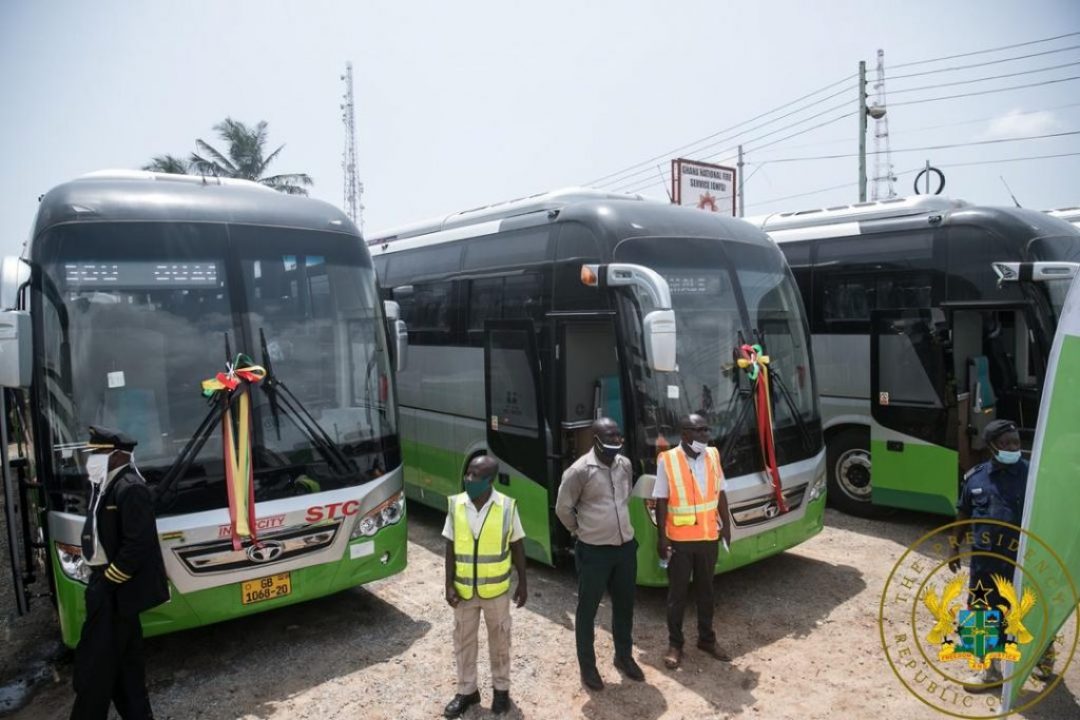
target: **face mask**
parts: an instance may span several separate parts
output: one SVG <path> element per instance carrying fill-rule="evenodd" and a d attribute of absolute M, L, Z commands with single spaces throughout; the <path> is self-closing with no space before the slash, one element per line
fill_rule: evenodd
<path fill-rule="evenodd" d="M 609 460 L 614 458 L 619 453 L 623 447 L 623 443 L 613 444 L 606 444 L 601 442 L 598 437 L 594 439 L 594 444 L 597 454 L 604 458 Z"/>
<path fill-rule="evenodd" d="M 695 440 L 690 443 L 690 446 L 693 451 L 698 454 L 704 453 L 708 447 L 706 443 L 701 442 Z"/>
<path fill-rule="evenodd" d="M 491 488 L 493 476 L 489 476 L 470 479 L 467 475 L 463 484 L 466 493 L 471 500 L 475 500 L 485 494 Z"/>
<path fill-rule="evenodd" d="M 91 454 L 86 461 L 86 467 L 90 483 L 94 485 L 100 485 L 106 480 L 108 472 L 108 464 L 111 454 Z"/>
<path fill-rule="evenodd" d="M 1000 464 L 1009 465 L 1017 463 L 1021 459 L 1022 455 L 1021 451 L 1007 451 L 994 448 L 995 458 Z"/>

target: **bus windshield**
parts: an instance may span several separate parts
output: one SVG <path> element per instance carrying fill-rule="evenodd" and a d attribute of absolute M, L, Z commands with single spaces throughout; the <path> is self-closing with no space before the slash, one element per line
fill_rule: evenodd
<path fill-rule="evenodd" d="M 1039 237 L 1031 242 L 1030 251 L 1032 258 L 1037 261 L 1080 262 L 1080 236 Z M 1055 280 L 1044 283 L 1048 294 L 1054 315 L 1055 320 L 1060 317 L 1070 285 L 1070 280 Z"/>
<path fill-rule="evenodd" d="M 242 352 L 272 373 L 251 390 L 252 447 L 256 502 L 362 484 L 400 464 L 384 330 L 370 261 L 356 238 L 336 233 L 204 223 L 98 223 L 61 226 L 46 233 L 36 247 L 41 273 L 36 285 L 43 308 L 44 349 L 39 387 L 52 447 L 52 491 L 63 494 L 65 510 L 81 511 L 85 500 L 83 459 L 72 448 L 85 441 L 88 424 L 113 426 L 137 438 L 136 464 L 152 485 L 164 475 L 212 408 L 201 392 L 200 382 L 224 371 L 228 360 Z M 176 487 L 176 495 L 165 515 L 227 507 L 220 422 Z"/>
<path fill-rule="evenodd" d="M 679 443 L 678 418 L 693 411 L 705 416 L 716 435 L 715 442 L 722 445 L 732 433 L 746 436 L 751 445 L 754 431 L 753 409 L 739 415 L 750 398 L 748 380 L 734 362 L 740 334 L 749 345 L 758 341 L 754 331 L 760 332 L 775 380 L 772 394 L 774 429 L 796 436 L 797 427 L 818 420 L 806 326 L 797 290 L 780 252 L 773 247 L 709 239 L 670 239 L 643 238 L 624 241 L 616 250 L 616 261 L 642 264 L 655 270 L 668 280 L 676 317 L 678 372 L 652 374 L 645 421 L 660 446 Z"/>

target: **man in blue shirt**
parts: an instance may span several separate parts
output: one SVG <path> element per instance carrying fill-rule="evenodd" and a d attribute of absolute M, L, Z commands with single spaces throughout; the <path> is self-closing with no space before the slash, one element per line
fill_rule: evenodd
<path fill-rule="evenodd" d="M 992 576 L 996 574 L 1012 581 L 1018 551 L 1029 464 L 1022 458 L 1020 437 L 1015 422 L 999 419 L 988 423 L 983 432 L 983 439 L 991 454 L 991 459 L 972 468 L 966 475 L 957 507 L 957 520 L 974 519 L 975 523 L 958 526 L 954 532 L 954 543 L 958 553 L 966 540 L 971 542 L 971 549 L 968 606 L 985 604 L 989 610 L 1008 603 L 998 593 Z M 965 688 L 970 692 L 988 691 L 1001 685 L 1003 681 L 999 661 L 994 660 L 978 679 Z M 1035 675 L 1046 682 L 1052 677 L 1053 649 L 1052 644 L 1039 663 Z M 960 570 L 960 561 L 958 557 L 949 562 L 949 567 L 954 573 Z M 1003 647 L 1006 640 L 1003 626 L 998 626 L 999 644 Z"/>

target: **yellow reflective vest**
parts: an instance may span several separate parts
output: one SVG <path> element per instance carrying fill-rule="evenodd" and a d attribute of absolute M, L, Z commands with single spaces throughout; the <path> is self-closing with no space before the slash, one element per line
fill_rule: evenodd
<path fill-rule="evenodd" d="M 494 499 L 483 521 L 479 535 L 475 539 L 467 518 L 466 504 L 471 502 L 466 493 L 449 497 L 449 511 L 454 521 L 455 588 L 460 598 L 468 600 L 476 594 L 485 599 L 497 597 L 509 591 L 512 565 L 510 550 L 510 540 L 515 509 L 515 500 L 502 495 L 502 503 Z"/>
<path fill-rule="evenodd" d="M 723 478 L 719 453 L 715 447 L 706 448 L 706 464 L 707 474 L 704 497 L 693 475 L 682 445 L 661 454 L 659 459 L 664 465 L 669 487 L 668 508 L 665 531 L 668 538 L 675 541 L 710 541 L 719 539 L 719 525 L 717 515 L 719 494 L 723 486 Z"/>

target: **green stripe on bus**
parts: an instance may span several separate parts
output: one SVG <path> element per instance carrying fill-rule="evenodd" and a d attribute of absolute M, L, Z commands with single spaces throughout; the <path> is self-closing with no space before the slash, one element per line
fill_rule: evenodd
<path fill-rule="evenodd" d="M 784 551 L 802 543 L 822 530 L 825 501 L 824 495 L 808 505 L 804 517 L 799 520 L 732 543 L 729 554 L 720 549 L 716 567 L 716 574 L 724 573 Z M 659 567 L 656 553 L 657 529 L 650 519 L 642 499 L 633 497 L 630 502 L 631 519 L 639 545 L 637 552 L 637 585 L 661 587 L 668 585 L 667 572 Z"/>
<path fill-rule="evenodd" d="M 349 546 L 345 550 L 341 560 L 290 571 L 291 579 L 291 593 L 284 597 L 245 605 L 241 604 L 241 584 L 237 582 L 215 588 L 183 594 L 171 587 L 171 601 L 140 615 L 145 636 L 153 636 L 183 630 L 323 597 L 361 584 L 388 577 L 404 570 L 407 562 L 407 524 L 404 518 L 400 522 L 380 530 L 376 535 L 351 541 L 350 545 L 374 541 L 374 553 L 351 560 Z M 53 567 L 56 579 L 58 607 L 63 643 L 73 648 L 78 642 L 85 613 L 85 585 L 70 579 L 62 573 L 53 550 Z M 278 573 L 274 565 L 266 567 L 266 576 Z M 381 562 L 384 553 L 390 553 L 386 563 Z"/>
<path fill-rule="evenodd" d="M 464 454 L 409 440 L 403 440 L 403 449 L 405 488 L 407 497 L 444 512 L 448 510 L 447 497 L 462 492 L 462 472 L 467 458 Z M 553 565 L 550 518 L 554 499 L 549 497 L 545 486 L 510 469 L 508 485 L 497 482 L 494 489 L 516 500 L 523 529 L 526 535 L 524 545 L 527 557 Z"/>
<path fill-rule="evenodd" d="M 954 516 L 958 495 L 959 480 L 958 469 L 958 454 L 956 450 L 936 445 L 905 442 L 901 451 L 889 450 L 885 440 L 871 440 L 872 472 L 872 500 L 875 505 L 894 507 Z"/>

